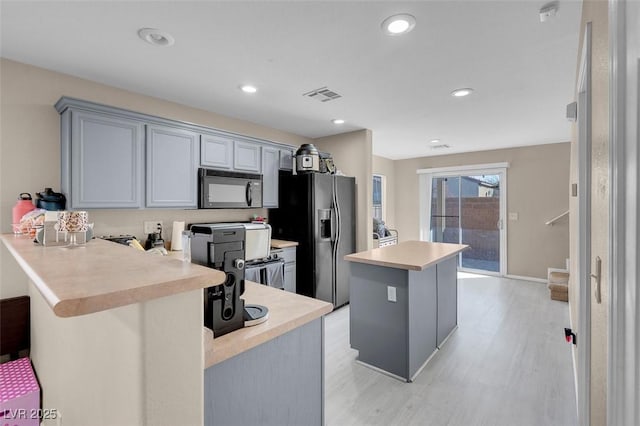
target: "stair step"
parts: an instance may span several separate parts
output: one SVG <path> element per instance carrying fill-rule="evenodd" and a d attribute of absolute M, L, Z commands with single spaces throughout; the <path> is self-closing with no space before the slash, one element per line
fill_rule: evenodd
<path fill-rule="evenodd" d="M 549 275 L 549 283 L 560 284 L 564 283 L 568 283 L 569 279 L 569 273 L 565 272 L 551 272 Z"/>

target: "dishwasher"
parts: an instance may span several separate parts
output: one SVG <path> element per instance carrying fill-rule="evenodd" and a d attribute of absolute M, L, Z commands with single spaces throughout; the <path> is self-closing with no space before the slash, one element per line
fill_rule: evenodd
<path fill-rule="evenodd" d="M 285 261 L 282 255 L 283 249 L 272 249 L 266 258 L 249 261 L 245 262 L 245 280 L 252 281 L 257 283 L 284 290 L 284 269 Z"/>

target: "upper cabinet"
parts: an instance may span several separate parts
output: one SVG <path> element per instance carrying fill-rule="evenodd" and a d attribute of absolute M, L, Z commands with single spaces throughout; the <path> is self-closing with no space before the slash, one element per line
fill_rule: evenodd
<path fill-rule="evenodd" d="M 147 152 L 146 207 L 152 207 L 197 208 L 197 186 L 198 150 L 199 134 L 188 130 L 165 126 L 149 125 L 147 129 Z"/>
<path fill-rule="evenodd" d="M 259 174 L 263 174 L 263 204 L 265 208 L 278 207 L 278 169 L 291 170 L 294 147 L 230 133 L 203 126 L 158 117 L 63 96 L 54 106 L 61 115 L 62 192 L 68 197 L 69 208 L 197 208 L 198 182 L 197 168 L 203 167 Z"/>
<path fill-rule="evenodd" d="M 261 173 L 260 149 L 261 148 L 259 144 L 251 142 L 236 140 L 234 146 L 234 169 L 240 171 L 246 171 L 258 173 Z"/>
<path fill-rule="evenodd" d="M 144 125 L 140 122 L 98 113 L 68 110 L 63 114 L 61 123 L 62 135 L 62 191 L 68 195 L 69 208 L 142 208 L 143 190 L 143 171 Z"/>
<path fill-rule="evenodd" d="M 204 134 L 201 136 L 200 153 L 200 163 L 203 167 L 207 167 L 219 169 L 233 169 L 233 140 L 225 137 Z"/>
<path fill-rule="evenodd" d="M 292 170 L 293 168 L 293 161 L 294 153 L 293 149 L 289 149 L 288 148 L 284 149 L 280 149 L 280 169 L 285 170 Z"/>
<path fill-rule="evenodd" d="M 274 208 L 278 207 L 278 179 L 280 160 L 280 151 L 277 147 L 263 146 L 262 149 L 262 163 L 263 185 L 263 208 Z"/>

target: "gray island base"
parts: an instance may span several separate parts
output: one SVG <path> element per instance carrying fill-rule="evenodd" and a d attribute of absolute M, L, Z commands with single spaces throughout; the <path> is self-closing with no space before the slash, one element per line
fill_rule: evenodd
<path fill-rule="evenodd" d="M 416 377 L 437 350 L 457 327 L 457 254 L 467 247 L 463 245 L 410 241 L 399 244 L 350 255 L 344 258 L 352 262 L 350 266 L 350 343 L 352 348 L 359 351 L 357 361 L 396 378 L 410 382 Z"/>

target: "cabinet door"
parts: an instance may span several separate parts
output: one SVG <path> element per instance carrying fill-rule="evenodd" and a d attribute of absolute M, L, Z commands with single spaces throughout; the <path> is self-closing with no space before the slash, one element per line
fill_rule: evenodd
<path fill-rule="evenodd" d="M 281 149 L 280 152 L 280 169 L 283 170 L 292 170 L 293 168 L 293 150 L 285 149 Z"/>
<path fill-rule="evenodd" d="M 139 122 L 101 114 L 78 111 L 71 111 L 70 164 L 63 161 L 62 180 L 66 180 L 70 169 L 71 174 L 70 185 L 70 208 L 142 208 L 143 186 L 143 160 L 144 126 Z M 62 143 L 69 146 L 68 135 Z M 63 145 L 63 153 L 67 150 Z"/>
<path fill-rule="evenodd" d="M 197 207 L 197 150 L 199 135 L 191 131 L 172 127 L 149 125 L 147 129 L 147 189 L 146 206 L 151 207 L 180 207 L 193 208 Z"/>
<path fill-rule="evenodd" d="M 233 165 L 233 140 L 228 138 L 217 136 L 203 134 L 201 137 L 200 147 L 201 151 L 200 164 L 205 167 L 210 167 L 220 169 L 232 169 Z"/>
<path fill-rule="evenodd" d="M 262 149 L 262 163 L 263 185 L 263 207 L 268 208 L 273 208 L 278 207 L 278 185 L 279 163 L 279 155 L 280 151 L 278 148 L 263 146 Z"/>
<path fill-rule="evenodd" d="M 244 141 L 235 141 L 234 148 L 234 169 L 244 171 L 260 173 L 260 147 L 258 144 Z"/>
<path fill-rule="evenodd" d="M 289 292 L 296 293 L 296 263 L 286 263 L 284 269 L 284 290 Z"/>

